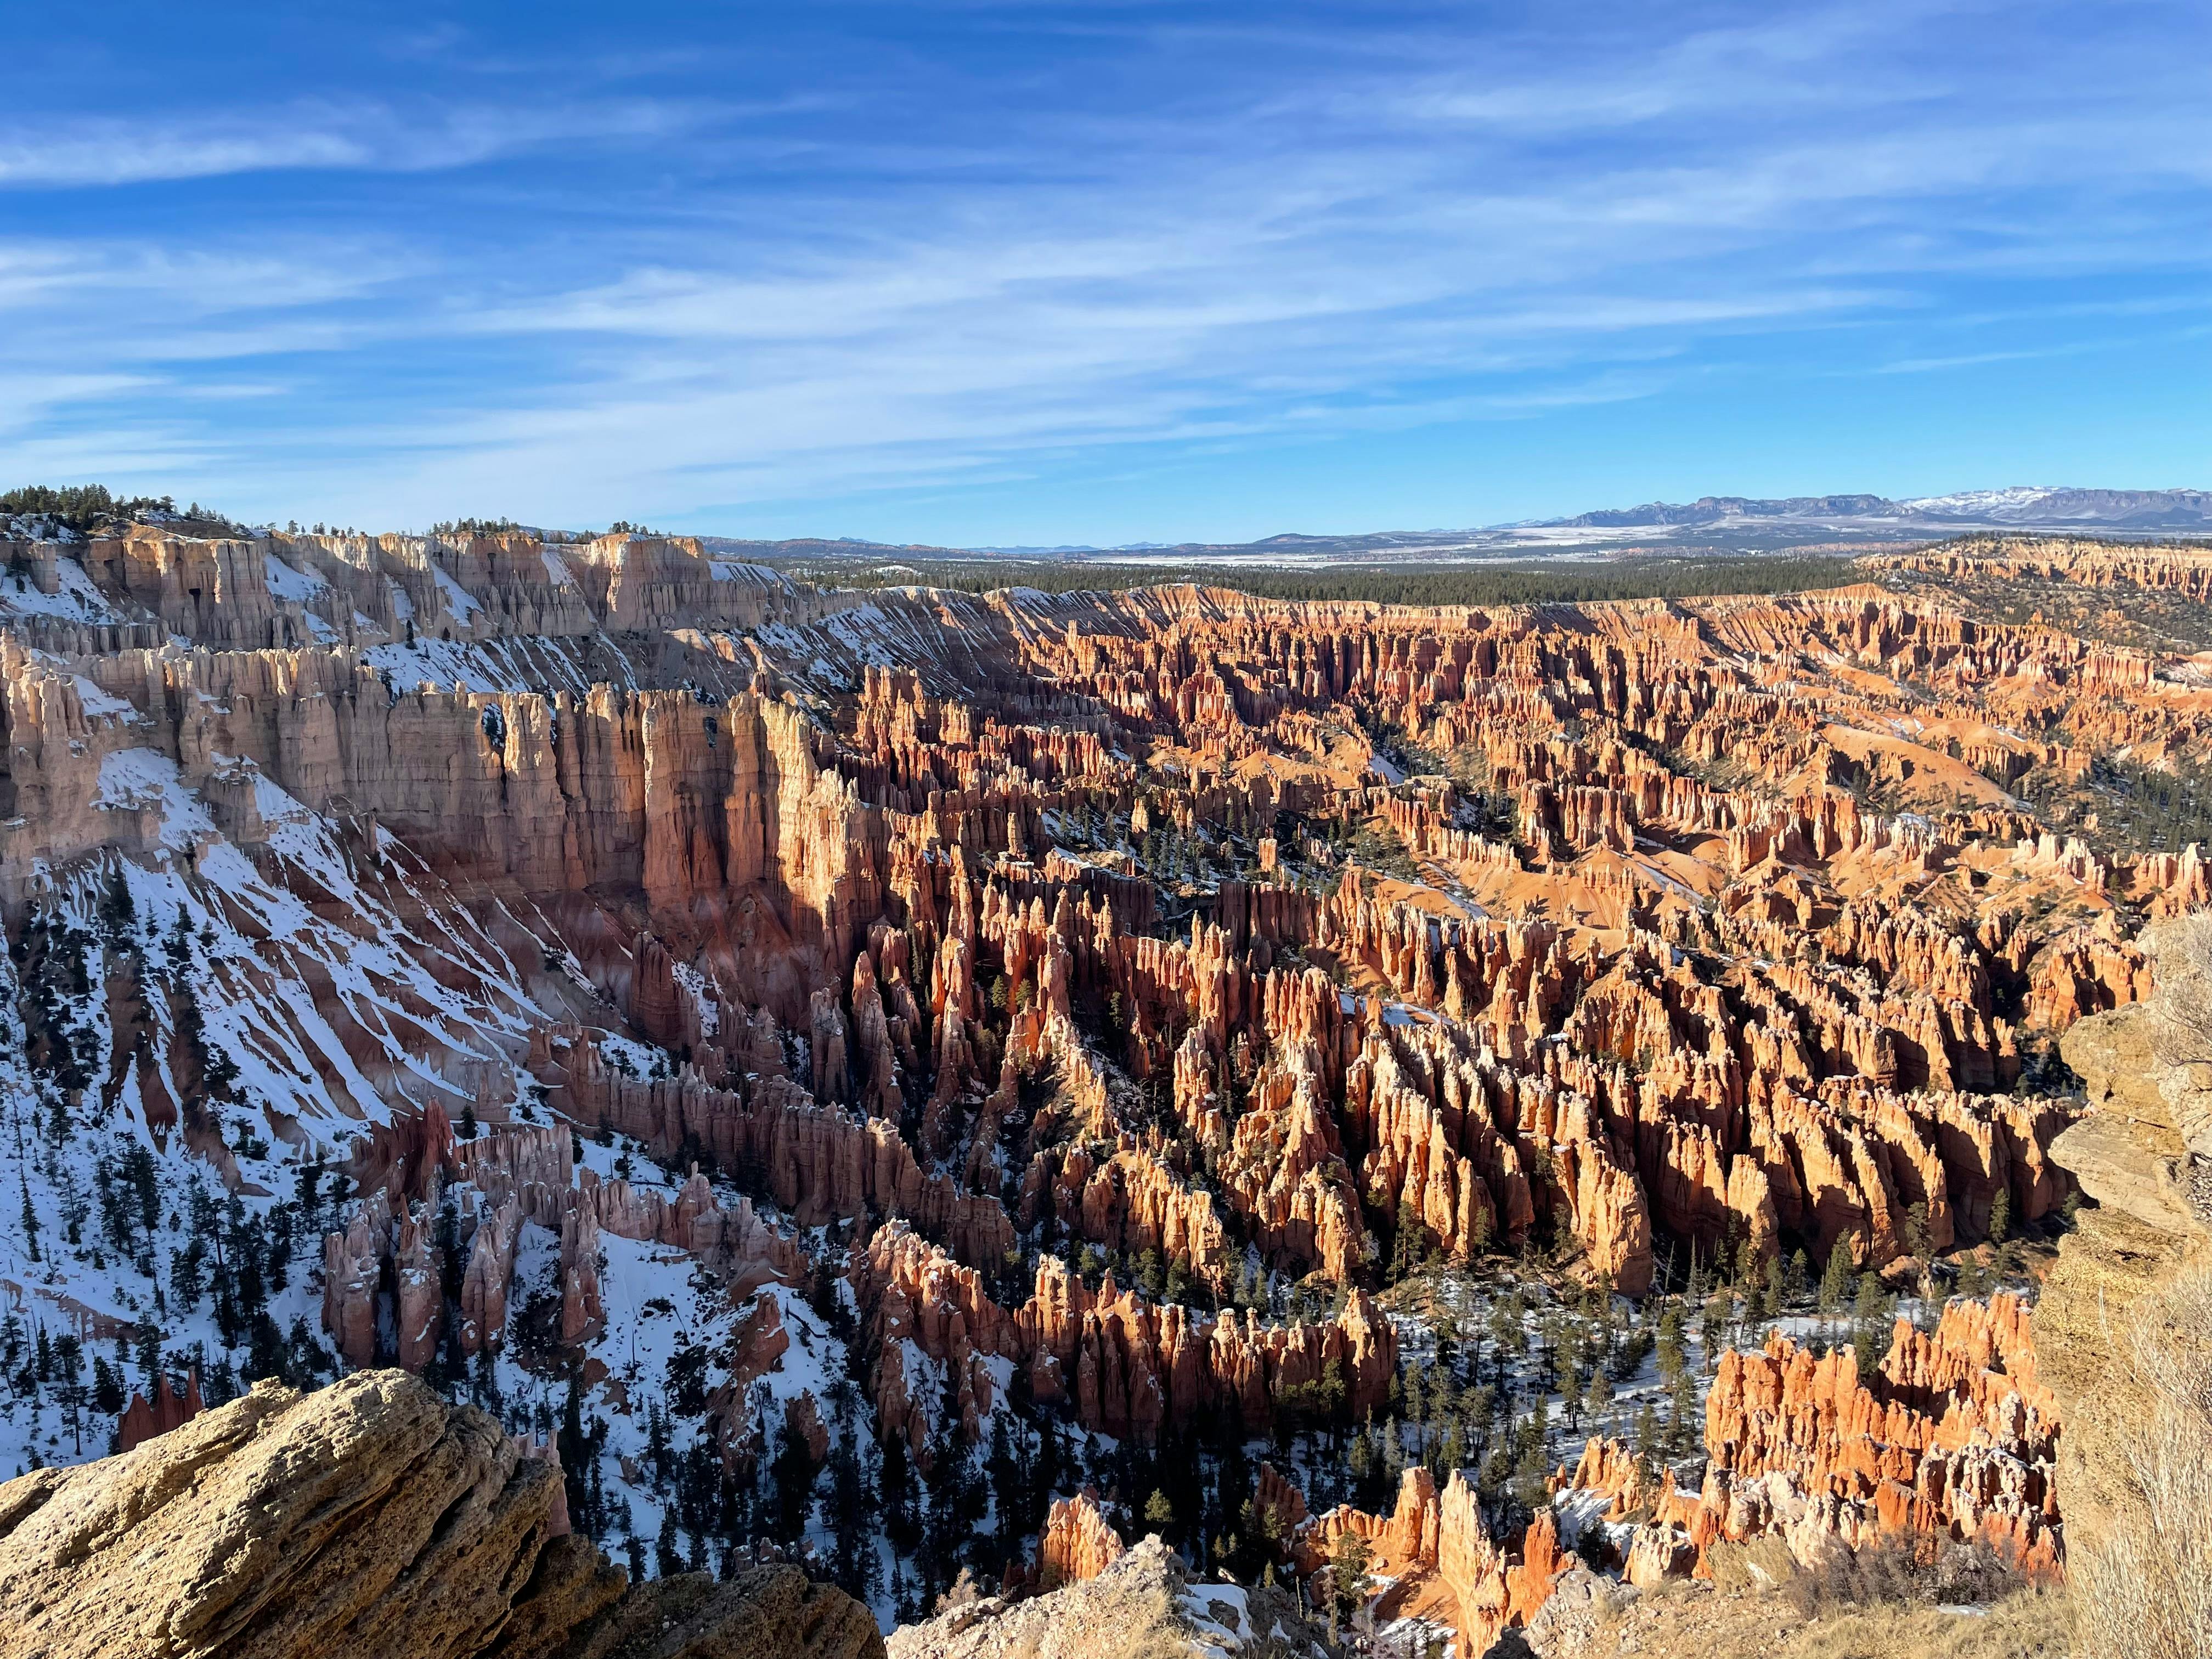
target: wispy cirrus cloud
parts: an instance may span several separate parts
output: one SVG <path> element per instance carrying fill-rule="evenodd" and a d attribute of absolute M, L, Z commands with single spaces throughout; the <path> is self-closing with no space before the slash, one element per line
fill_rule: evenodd
<path fill-rule="evenodd" d="M 228 108 L 156 117 L 77 116 L 31 125 L 0 139 L 0 187 L 52 190 L 167 182 L 277 171 L 425 172 L 465 167 L 533 150 L 673 137 L 700 125 L 711 112 L 701 105 L 634 99 L 586 106 L 508 105 L 476 108 L 405 107 L 377 101 L 307 100 L 246 112 Z"/>
<path fill-rule="evenodd" d="M 621 36 L 497 42 L 435 29 L 362 56 L 356 83 L 290 90 L 263 109 L 60 118 L 1 143 L 0 353 L 52 387 L 26 457 L 173 455 L 236 481 L 234 510 L 407 521 L 489 509 L 578 520 L 747 502 L 844 520 L 932 496 L 1048 514 L 1052 489 L 1176 467 L 1219 479 L 1224 515 L 1274 512 L 1254 479 L 1287 447 L 1328 447 L 1348 479 L 1432 434 L 1540 422 L 1566 452 L 1618 457 L 1623 410 L 1705 409 L 1715 455 L 1765 434 L 1731 424 L 1716 388 L 1796 387 L 1814 408 L 1850 374 L 1947 375 L 2115 349 L 2099 313 L 2180 307 L 2205 271 L 2212 116 L 2189 82 L 2185 8 L 1984 7 L 1890 1 L 1878 7 L 1718 5 L 1698 29 L 1626 5 L 1459 23 L 1427 11 L 1287 6 L 1262 25 L 1203 8 L 974 8 L 908 34 L 875 14 L 791 15 L 744 35 L 649 11 Z M 103 192 L 132 183 L 161 225 L 102 219 Z M 1492 517 L 1528 516 L 1533 484 L 1498 473 Z M 975 530 L 1000 539 L 1098 538 L 1093 525 Z M 1400 516 L 1345 496 L 1352 523 Z M 1669 417 L 1654 415 L 1645 443 L 1672 443 Z M 2063 62 L 2068 96 L 2038 96 Z"/>

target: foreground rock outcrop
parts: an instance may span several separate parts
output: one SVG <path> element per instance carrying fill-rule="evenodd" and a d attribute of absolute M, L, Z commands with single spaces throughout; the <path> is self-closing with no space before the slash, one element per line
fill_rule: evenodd
<path fill-rule="evenodd" d="M 2068 1566 L 2086 1636 L 2120 1635 L 2109 1650 L 2119 1659 L 2212 1649 L 2205 1540 L 2212 1527 L 2212 1243 L 2203 1087 L 2211 1049 L 2190 1040 L 2212 1022 L 2211 951 L 2202 918 L 2160 927 L 2153 938 L 2159 983 L 2149 1006 L 2098 1016 L 2069 1030 L 2064 1053 L 2085 1080 L 2094 1109 L 2051 1148 L 2094 1200 L 2064 1243 L 2037 1312 L 2042 1376 L 2067 1416 L 2057 1472 L 2075 1542 Z"/>
<path fill-rule="evenodd" d="M 988 1597 L 948 1609 L 927 1622 L 902 1627 L 889 1639 L 890 1659 L 989 1659 L 1018 1655 L 1028 1659 L 1331 1659 L 1332 1647 L 1300 1614 L 1295 1599 L 1279 1589 L 1244 1587 L 1192 1578 L 1184 1563 L 1156 1536 L 1149 1536 L 1093 1577 L 1024 1601 Z"/>
<path fill-rule="evenodd" d="M 516 1443 L 481 1411 L 451 1407 L 416 1378 L 387 1370 L 364 1372 L 311 1395 L 267 1383 L 124 1455 L 72 1468 L 36 1470 L 0 1488 L 0 1657 L 19 1659 L 339 1659 L 340 1655 L 419 1659 L 702 1659 L 769 1653 L 818 1659 L 867 1659 L 884 1651 L 872 1618 L 858 1603 L 784 1565 L 754 1568 L 720 1583 L 695 1574 L 633 1587 L 568 1525 L 561 1468 L 544 1449 Z"/>

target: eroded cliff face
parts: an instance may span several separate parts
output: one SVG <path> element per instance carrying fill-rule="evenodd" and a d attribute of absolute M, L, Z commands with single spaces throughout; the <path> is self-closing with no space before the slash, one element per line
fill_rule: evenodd
<path fill-rule="evenodd" d="M 1221 1425 L 1292 1438 L 1388 1417 L 1402 1340 L 1377 1292 L 1426 1265 L 1482 1273 L 1510 1252 L 1633 1299 L 1696 1261 L 1759 1283 L 1771 1263 L 1911 1273 L 2057 1212 L 2072 1182 L 2168 1231 L 2187 1219 L 2212 1049 L 2165 1056 L 2155 1103 L 2139 1086 L 2154 962 L 2136 927 L 2212 898 L 2197 848 L 2138 851 L 2043 819 L 2008 788 L 2036 771 L 2079 776 L 2107 746 L 2191 753 L 2212 700 L 2156 656 L 1869 586 L 1794 597 L 1536 609 L 1291 605 L 1182 586 L 1111 595 L 823 593 L 674 538 L 205 537 L 144 526 L 29 560 L 36 582 L 0 605 L 0 901 L 10 927 L 9 1098 L 52 1142 L 0 1154 L 33 1220 L 4 1264 L 14 1304 L 96 1340 L 155 1329 L 132 1437 L 177 1427 L 195 1365 L 402 1368 L 552 1398 L 564 1364 L 633 1503 L 690 1550 L 708 1530 L 669 1468 L 695 1451 L 734 1477 L 889 1445 L 931 1474 L 1037 1415 L 1147 1451 Z M 1900 1339 L 1878 1378 L 1784 1346 L 1734 1357 L 1711 1392 L 1706 1490 L 1666 1497 L 1635 1571 L 1692 1571 L 1710 1540 L 1768 1528 L 1849 1541 L 1897 1525 L 1997 1534 L 2051 1556 L 2069 1391 L 2027 1356 L 2027 1314 L 2003 1301 Z M 1330 1516 L 1441 1586 L 1468 1638 L 1525 1621 L 1559 1553 L 1555 1533 L 1492 1540 L 1472 1491 L 1449 1477 L 1382 1517 Z M 204 1211 L 228 1248 L 252 1237 L 268 1328 L 169 1265 Z M 1040 1504 L 1021 1524 L 1090 1565 L 1097 1537 Z M 2038 1090 L 2060 1044 L 2097 1110 Z M 644 1402 L 681 1388 L 686 1422 L 670 1443 Z M 91 1228 L 70 1183 L 123 1198 Z"/>
<path fill-rule="evenodd" d="M 1797 635 L 1988 699 L 2028 660 L 2046 678 L 2083 678 L 2051 637 L 1968 628 L 1854 600 L 1607 614 L 1597 641 L 1562 642 L 1516 613 L 1430 617 L 1317 606 L 1270 623 L 1216 594 L 1120 595 L 1055 632 L 1009 604 L 955 615 L 866 606 L 876 638 L 930 627 L 939 635 L 930 675 L 876 669 L 866 638 L 850 736 L 806 712 L 806 671 L 762 642 L 832 602 L 776 588 L 777 614 L 706 601 L 739 581 L 678 543 L 544 549 L 533 571 L 507 537 L 453 548 L 354 550 L 371 563 L 421 554 L 475 632 L 435 683 L 366 650 L 125 650 L 65 672 L 20 652 L 8 673 L 15 890 L 107 845 L 150 856 L 196 835 L 266 845 L 271 801 L 374 826 L 445 882 L 489 885 L 539 950 L 568 952 L 589 988 L 713 1076 L 708 1022 L 764 1009 L 813 1045 L 812 1093 L 890 1115 L 926 1095 L 921 1150 L 975 1176 L 1018 1079 L 1056 1068 L 1068 1099 L 1048 1130 L 1117 1127 L 1098 1059 L 1138 1079 L 1174 1077 L 1182 1133 L 1099 1167 L 1033 1133 L 1023 1206 L 1116 1251 L 1158 1250 L 1220 1291 L 1232 1273 L 1224 1199 L 1273 1266 L 1358 1280 L 1369 1249 L 1361 1206 L 1407 1213 L 1449 1255 L 1559 1229 L 1631 1294 L 1650 1282 L 1655 1234 L 1890 1260 L 1915 1206 L 1935 1249 L 1978 1237 L 2000 1188 L 2017 1220 L 2049 1208 L 2059 1185 L 2039 1159 L 2057 1121 L 1986 1093 L 2017 1076 L 2023 1036 L 2142 994 L 2147 971 L 2112 927 L 2108 888 L 2173 890 L 2173 872 L 2051 848 L 1998 805 L 1936 821 L 1874 819 L 1829 781 L 1837 765 L 1774 756 L 1764 769 L 1786 806 L 1660 769 L 1636 743 L 1711 750 L 1765 712 L 1770 744 L 1792 712 L 1720 650 Z M 1158 900 L 1084 847 L 1047 852 L 1072 815 L 1151 845 L 1220 818 L 1224 860 L 1286 813 L 1326 824 L 1374 812 L 1431 871 L 1512 913 L 1547 889 L 1572 921 L 1472 920 L 1353 866 L 1320 899 L 1283 863 L 1257 884 L 1215 878 L 1186 939 L 1148 935 Z M 1519 842 L 1465 846 L 1452 787 L 1347 787 L 1316 729 L 1318 713 L 1369 702 L 1425 740 L 1478 753 L 1492 792 L 1515 800 Z M 266 562 L 338 556 L 296 545 L 176 544 L 135 531 L 112 557 L 116 603 L 149 603 L 209 562 L 201 594 L 234 635 L 286 589 Z M 958 684 L 984 653 L 1225 769 L 1162 792 L 1095 730 L 1020 724 L 923 683 Z M 655 628 L 650 673 L 687 690 L 590 682 L 575 644 Z M 1884 907 L 1883 893 L 1948 867 L 1981 923 Z M 2072 884 L 2075 924 L 2033 930 L 1980 894 Z M 1285 950 L 1317 954 L 1364 989 L 1349 1011 L 1273 962 Z M 1501 738 L 1558 716 L 1560 694 L 1615 738 Z M 537 586 L 580 595 L 590 635 L 512 595 Z M 1611 803 L 1619 831 L 1582 829 L 1574 790 Z M 1674 848 L 1675 871 L 1635 854 L 1630 836 Z M 1232 769 L 1259 750 L 1282 760 L 1250 782 Z M 1032 1000 L 1016 1011 L 986 1005 L 1000 983 Z M 1879 666 L 1849 684 L 1878 708 Z M 569 999 L 525 965 L 531 994 Z"/>
<path fill-rule="evenodd" d="M 1351 1540 L 1357 1540 L 1367 1572 L 1384 1590 L 1376 1600 L 1375 1616 L 1382 1621 L 1413 1620 L 1447 1633 L 1463 1652 L 1486 1653 L 1504 1632 L 1527 1625 L 1550 1596 L 1555 1578 L 1571 1564 L 1550 1510 L 1541 1511 L 1508 1540 L 1495 1539 L 1480 1498 L 1462 1471 L 1455 1470 L 1441 1490 L 1428 1468 L 1406 1468 L 1391 1511 L 1373 1515 L 1344 1504 L 1309 1518 L 1302 1494 L 1263 1465 L 1255 1502 L 1277 1516 L 1289 1542 L 1291 1566 L 1313 1586 L 1317 1599 L 1328 1599 Z"/>

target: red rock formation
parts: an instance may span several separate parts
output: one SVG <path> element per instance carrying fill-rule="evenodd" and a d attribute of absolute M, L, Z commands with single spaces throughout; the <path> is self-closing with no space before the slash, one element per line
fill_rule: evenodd
<path fill-rule="evenodd" d="M 1856 1548 L 1881 1534 L 1904 1531 L 1984 1539 L 2010 1551 L 2031 1575 L 2055 1574 L 2061 1548 L 2057 1495 L 2051 1479 L 2057 1424 L 2054 1401 L 2036 1380 L 2028 1310 L 2017 1297 L 2001 1293 L 1987 1304 L 1952 1302 L 1932 1334 L 1899 1321 L 1879 1375 L 1862 1382 L 1848 1348 L 1820 1358 L 1778 1334 L 1760 1351 L 1724 1353 L 1707 1399 L 1708 1470 L 1701 1492 L 1648 1492 L 1632 1456 L 1615 1443 L 1592 1440 L 1571 1478 L 1563 1470 L 1554 1489 L 1574 1486 L 1608 1497 L 1607 1513 L 1619 1518 L 1642 1506 L 1653 1512 L 1635 1534 L 1627 1565 L 1632 1583 L 1705 1571 L 1704 1548 L 1716 1540 L 1778 1533 L 1808 1564 L 1837 1542 Z"/>
<path fill-rule="evenodd" d="M 397 1222 L 393 1251 L 396 1358 L 401 1367 L 419 1374 L 437 1352 L 443 1303 L 439 1267 L 423 1222 L 411 1213 L 403 1212 Z"/>
<path fill-rule="evenodd" d="M 479 1220 L 471 1240 L 468 1261 L 463 1275 L 459 1340 L 464 1353 L 472 1356 L 486 1347 L 496 1352 L 503 1346 L 508 1293 L 521 1219 L 520 1206 L 511 1199 L 504 1205 L 487 1210 Z"/>
<path fill-rule="evenodd" d="M 204 1410 L 198 1372 L 189 1373 L 182 1388 L 173 1389 L 169 1377 L 158 1372 L 153 1379 L 151 1401 L 135 1389 L 118 1422 L 118 1450 L 127 1453 L 151 1438 L 183 1425 Z"/>
<path fill-rule="evenodd" d="M 573 1345 L 586 1340 L 602 1328 L 605 1316 L 601 1296 L 598 1221 L 592 1207 L 580 1205 L 571 1209 L 563 1218 L 561 1238 L 559 1278 L 561 1291 L 560 1340 Z"/>
<path fill-rule="evenodd" d="M 1571 1561 L 1560 1546 L 1553 1516 L 1545 1510 L 1527 1528 L 1516 1550 L 1502 1549 L 1488 1534 L 1475 1493 L 1456 1470 L 1440 1495 L 1425 1467 L 1407 1468 L 1392 1515 L 1376 1517 L 1344 1505 L 1315 1519 L 1294 1534 L 1293 1559 L 1301 1572 L 1311 1573 L 1328 1563 L 1336 1538 L 1354 1534 L 1368 1542 L 1372 1571 L 1399 1581 L 1393 1593 L 1401 1607 L 1426 1608 L 1455 1630 L 1463 1650 L 1486 1653 L 1504 1629 L 1525 1625 L 1550 1596 L 1554 1579 Z"/>
<path fill-rule="evenodd" d="M 1038 1542 L 1038 1559 L 1042 1588 L 1048 1589 L 1096 1577 L 1121 1557 L 1126 1547 L 1106 1521 L 1099 1508 L 1096 1490 L 1086 1487 L 1072 1499 L 1054 1499 Z"/>
<path fill-rule="evenodd" d="M 980 1433 L 1001 1359 L 1088 1426 L 1142 1441 L 1225 1405 L 1251 1426 L 1365 1413 L 1387 1397 L 1395 1336 L 1366 1294 L 1385 1270 L 1367 1212 L 1462 1263 L 1541 1234 L 1632 1295 L 1667 1247 L 1886 1267 L 1913 1243 L 1940 1252 L 2049 1212 L 2066 1193 L 2045 1151 L 2069 1109 L 2010 1092 L 2069 1021 L 2147 994 L 2133 918 L 2212 891 L 2197 848 L 2141 854 L 2089 823 L 2039 817 L 2007 792 L 2119 748 L 2149 760 L 2201 751 L 2208 715 L 2191 676 L 2065 628 L 2001 623 L 1927 587 L 1546 609 L 1280 604 L 1188 585 L 1100 596 L 816 593 L 670 538 L 214 536 L 144 525 L 68 554 L 112 619 L 78 624 L 7 611 L 0 638 L 0 903 L 49 905 L 118 856 L 163 866 L 222 917 L 247 866 L 285 896 L 239 924 L 201 986 L 231 1042 L 301 1057 L 319 1124 L 271 1102 L 266 1127 L 293 1146 L 343 1139 L 363 1204 L 324 1241 L 324 1322 L 349 1364 L 428 1362 L 449 1310 L 464 1353 L 500 1344 L 524 1224 L 559 1233 L 562 1338 L 599 1328 L 600 1233 L 688 1251 L 731 1289 L 761 1364 L 780 1334 L 759 1292 L 809 1271 L 791 1226 L 873 1229 L 851 1269 L 871 1334 L 870 1391 L 888 1427 L 921 1445 L 941 1401 Z M 2037 1448 L 2043 1417 L 2006 1316 L 1899 1341 L 1890 1375 L 1861 1380 L 1793 1352 L 1742 1357 L 1725 1380 L 1711 1504 L 1667 1510 L 1631 1562 L 1646 1577 L 1745 1527 L 1842 1537 L 1899 1523 L 2001 1532 L 2033 1553 L 2054 1538 Z M 157 966 L 109 973 L 102 1109 L 185 1142 L 246 1191 Z M 1285 1327 L 1083 1285 L 1047 1254 L 1016 1307 L 1009 1254 L 1079 1242 L 1165 1261 L 1227 1302 L 1251 1260 L 1346 1291 L 1335 1320 Z M 1376 1524 L 1444 1583 L 1475 1632 L 1523 1617 L 1556 1544 L 1496 1547 L 1455 1485 Z M 1912 556 L 1893 573 L 2198 595 L 2201 551 L 2012 548 Z M 694 1175 L 672 1195 L 574 1171 L 568 1135 L 605 1127 L 763 1195 L 758 1212 Z M 1450 775 L 1387 782 L 1357 731 L 1391 728 L 1451 761 Z M 589 1022 L 620 1022 L 666 1056 L 625 1076 Z M 440 1194 L 457 1200 L 465 1261 L 439 1262 L 424 1218 Z M 41 595 L 63 591 L 58 544 L 23 558 Z M 468 1103 L 484 1134 L 458 1141 L 447 1119 Z"/>
<path fill-rule="evenodd" d="M 854 1292 L 869 1322 L 875 1398 L 885 1423 L 924 1430 L 898 1345 L 910 1339 L 921 1353 L 951 1368 L 953 1394 L 971 1439 L 992 1401 L 984 1355 L 1000 1355 L 1026 1370 L 1032 1392 L 1041 1400 L 1068 1400 L 1082 1425 L 1150 1445 L 1165 1425 L 1188 1425 L 1218 1404 L 1233 1405 L 1255 1432 L 1270 1425 L 1284 1408 L 1358 1419 L 1384 1404 L 1396 1361 L 1395 1330 L 1364 1293 L 1354 1293 L 1335 1321 L 1318 1325 L 1262 1326 L 1249 1314 L 1206 1318 L 1179 1305 L 1156 1305 L 1107 1281 L 1093 1293 L 1054 1257 L 1040 1258 L 1033 1294 L 1011 1314 L 990 1297 L 978 1275 L 896 1221 L 880 1229 L 851 1266 Z"/>
<path fill-rule="evenodd" d="M 360 1370 L 374 1363 L 376 1331 L 375 1306 L 380 1272 L 378 1235 L 389 1223 L 378 1218 L 381 1194 L 356 1215 L 345 1231 L 327 1234 L 325 1242 L 323 1326 L 335 1338 L 338 1352 L 349 1366 Z"/>

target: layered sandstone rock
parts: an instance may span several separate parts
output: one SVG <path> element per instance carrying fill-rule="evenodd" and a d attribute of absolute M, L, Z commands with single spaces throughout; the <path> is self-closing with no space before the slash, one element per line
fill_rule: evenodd
<path fill-rule="evenodd" d="M 707 1656 L 764 1650 L 853 1659 L 883 1650 L 866 1609 L 787 1568 L 762 1569 L 723 1583 L 678 1577 L 626 1591 L 624 1577 L 567 1528 L 560 1466 L 547 1452 L 514 1443 L 482 1412 L 451 1407 L 404 1373 L 372 1370 L 307 1396 L 268 1383 L 120 1456 L 71 1469 L 45 1469 L 0 1486 L 0 1601 L 12 1613 L 0 1626 L 0 1655 L 296 1656 L 309 1659 L 344 1652 L 576 1659 L 626 1652 L 648 1631 L 659 1654 Z"/>
<path fill-rule="evenodd" d="M 2202 936 L 2185 922 L 2161 930 L 2156 939 L 2157 992 L 2151 1007 L 2094 1015 L 2069 1030 L 2064 1052 L 2087 1083 L 2094 1109 L 2051 1147 L 2094 1201 L 2077 1215 L 2036 1308 L 2039 1375 L 2066 1418 L 2056 1470 L 2072 1543 L 2068 1565 L 2091 1625 L 2113 1609 L 2126 1609 L 2147 1651 L 2185 1651 L 2212 1633 L 2186 1589 L 2187 1559 L 2158 1540 L 2175 1530 L 2194 1536 L 2186 1493 L 2196 1489 L 2207 1437 L 2202 1394 L 2206 1267 L 2212 1260 L 2212 1212 L 2207 1210 L 2201 1154 L 2182 1129 L 2201 1082 L 2186 1035 L 2207 1016 Z"/>

